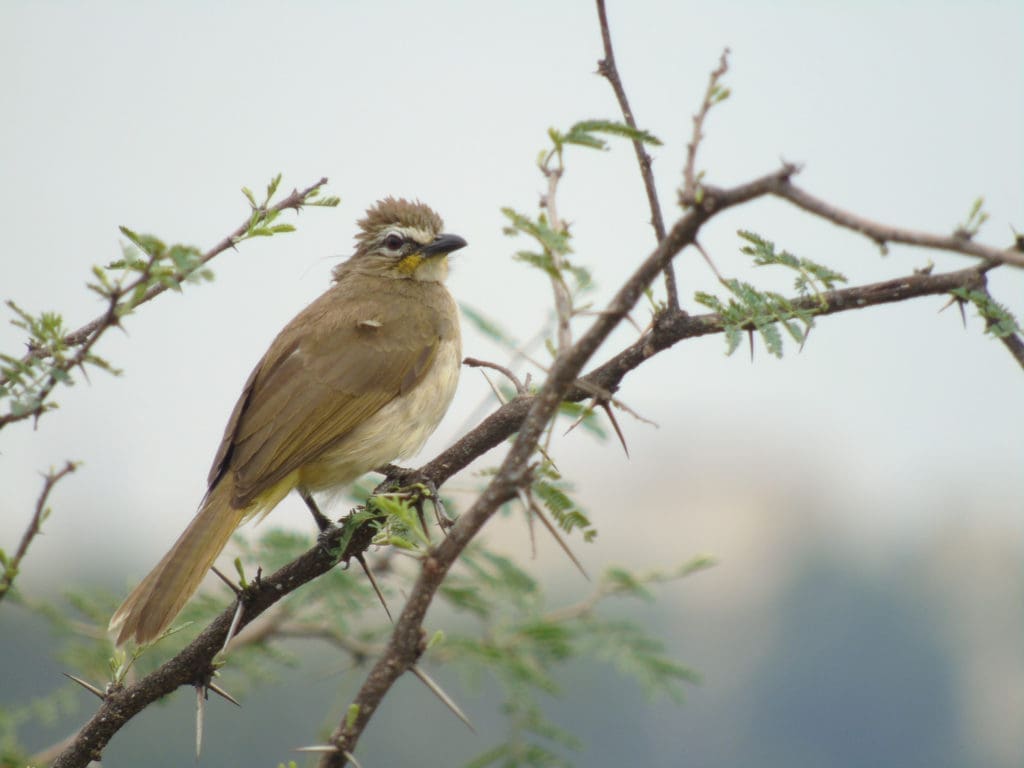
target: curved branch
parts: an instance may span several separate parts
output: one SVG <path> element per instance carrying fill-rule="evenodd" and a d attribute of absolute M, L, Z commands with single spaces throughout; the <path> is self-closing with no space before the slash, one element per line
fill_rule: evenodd
<path fill-rule="evenodd" d="M 982 258 L 992 262 L 1024 267 L 1024 253 L 1018 247 L 999 249 L 976 242 L 969 237 L 957 234 L 939 235 L 882 224 L 839 208 L 810 194 L 788 180 L 781 180 L 772 194 L 787 200 L 806 211 L 840 226 L 862 234 L 878 244 L 897 243 L 953 252 Z"/>

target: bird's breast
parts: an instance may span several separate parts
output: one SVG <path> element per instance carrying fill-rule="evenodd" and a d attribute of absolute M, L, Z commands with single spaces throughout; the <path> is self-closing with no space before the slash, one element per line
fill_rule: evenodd
<path fill-rule="evenodd" d="M 301 469 L 297 484 L 313 492 L 349 484 L 363 474 L 398 459 L 408 458 L 418 452 L 444 416 L 455 394 L 461 362 L 461 342 L 456 328 L 455 334 L 440 341 L 435 358 L 429 369 L 415 386 L 386 404 L 313 462 Z"/>

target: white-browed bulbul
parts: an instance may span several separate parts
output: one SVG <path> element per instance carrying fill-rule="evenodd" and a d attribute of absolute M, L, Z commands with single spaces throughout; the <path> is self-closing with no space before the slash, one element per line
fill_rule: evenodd
<path fill-rule="evenodd" d="M 335 268 L 333 285 L 285 326 L 252 372 L 231 415 L 208 478 L 208 489 L 194 518 L 170 550 L 119 607 L 110 621 L 119 645 L 130 639 L 143 644 L 159 636 L 191 597 L 238 525 L 253 517 L 266 515 L 293 489 L 308 497 L 310 493 L 348 484 L 366 472 L 417 452 L 438 424 L 454 396 L 460 367 L 461 349 L 458 308 L 443 283 L 448 271 L 447 255 L 467 244 L 460 236 L 442 233 L 442 219 L 425 204 L 389 198 L 379 201 L 360 222 L 355 255 Z"/>

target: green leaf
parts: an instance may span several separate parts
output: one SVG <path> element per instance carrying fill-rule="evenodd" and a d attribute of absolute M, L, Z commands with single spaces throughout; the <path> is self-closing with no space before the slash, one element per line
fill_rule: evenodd
<path fill-rule="evenodd" d="M 994 300 L 987 292 L 962 288 L 957 288 L 950 292 L 961 300 L 972 303 L 986 323 L 986 332 L 998 338 L 1005 338 L 1024 332 L 1016 318 L 1008 308 Z"/>
<path fill-rule="evenodd" d="M 556 232 L 549 227 L 543 216 L 535 220 L 508 207 L 504 207 L 500 210 L 512 223 L 511 228 L 505 231 L 510 234 L 521 232 L 531 236 L 547 250 L 553 253 L 562 254 L 571 252 L 569 245 L 569 237 L 567 233 Z"/>
<path fill-rule="evenodd" d="M 622 122 L 605 120 L 586 120 L 575 123 L 569 131 L 569 136 L 601 133 L 621 137 L 651 145 L 660 145 L 663 143 L 658 138 L 646 131 L 631 127 Z"/>
<path fill-rule="evenodd" d="M 346 723 L 346 727 L 351 729 L 354 725 L 360 713 L 360 706 L 354 702 L 347 708 L 345 721 Z"/>
<path fill-rule="evenodd" d="M 280 183 L 283 174 L 278 173 L 268 184 L 267 189 L 266 200 L 268 203 L 276 192 Z"/>

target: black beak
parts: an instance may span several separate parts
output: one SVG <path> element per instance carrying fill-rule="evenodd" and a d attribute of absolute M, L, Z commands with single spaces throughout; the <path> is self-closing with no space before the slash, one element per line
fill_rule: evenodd
<path fill-rule="evenodd" d="M 450 234 L 439 234 L 433 241 L 422 248 L 421 253 L 427 257 L 435 255 L 451 253 L 464 247 L 467 245 L 467 241 L 458 235 Z"/>

